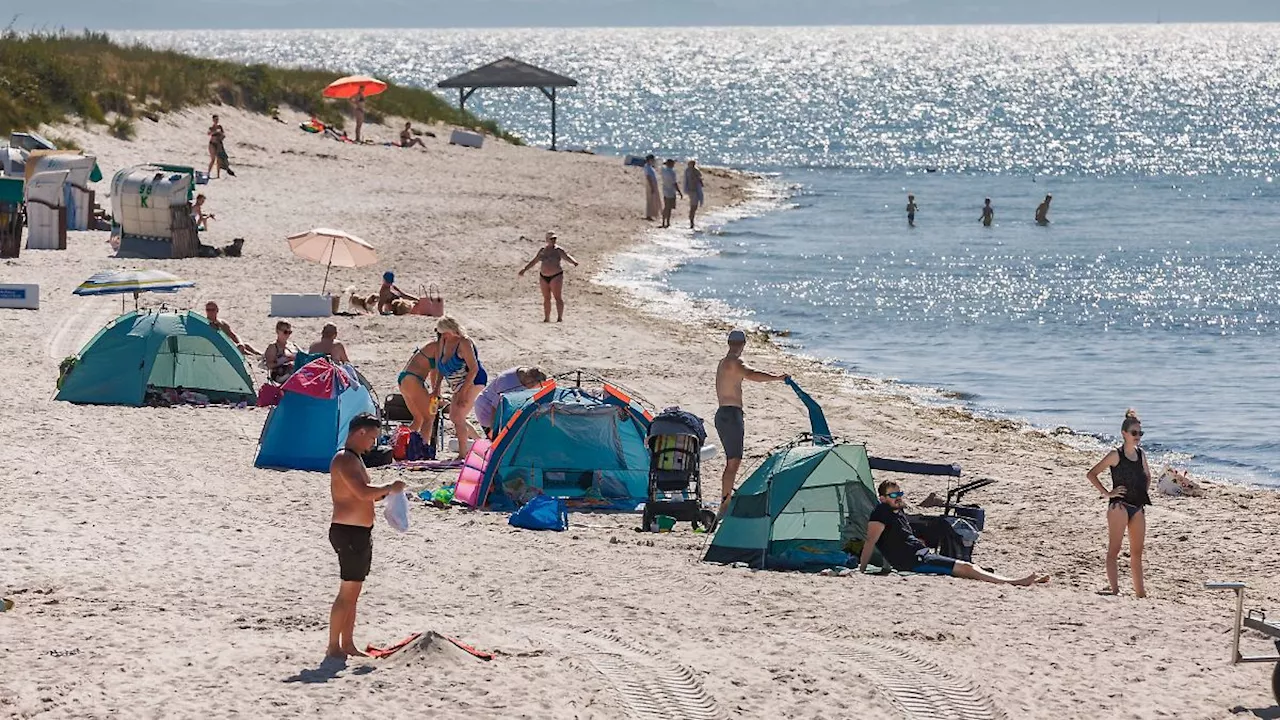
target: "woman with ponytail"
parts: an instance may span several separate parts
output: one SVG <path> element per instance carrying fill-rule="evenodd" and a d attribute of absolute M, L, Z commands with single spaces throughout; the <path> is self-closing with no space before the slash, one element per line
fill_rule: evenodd
<path fill-rule="evenodd" d="M 1109 538 L 1106 565 L 1108 588 L 1100 593 L 1113 595 L 1118 594 L 1118 559 L 1126 530 L 1129 536 L 1132 581 L 1135 593 L 1140 598 L 1146 596 L 1143 572 L 1143 548 L 1146 530 L 1145 507 L 1151 504 L 1149 493 L 1151 476 L 1146 457 L 1139 444 L 1143 435 L 1141 422 L 1134 410 L 1129 408 L 1121 425 L 1122 445 L 1111 451 L 1087 473 L 1088 480 L 1108 501 L 1107 517 Z M 1105 468 L 1110 470 L 1112 488 L 1107 490 L 1098 477 Z"/>

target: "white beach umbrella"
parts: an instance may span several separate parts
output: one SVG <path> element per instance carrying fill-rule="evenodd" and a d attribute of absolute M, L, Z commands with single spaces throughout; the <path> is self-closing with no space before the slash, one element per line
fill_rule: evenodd
<path fill-rule="evenodd" d="M 288 240 L 292 253 L 301 258 L 326 265 L 325 279 L 322 285 L 322 294 L 327 286 L 329 271 L 332 266 L 347 267 L 363 267 L 377 262 L 376 252 L 372 245 L 362 239 L 339 230 L 318 228 L 309 231 L 289 236 Z"/>

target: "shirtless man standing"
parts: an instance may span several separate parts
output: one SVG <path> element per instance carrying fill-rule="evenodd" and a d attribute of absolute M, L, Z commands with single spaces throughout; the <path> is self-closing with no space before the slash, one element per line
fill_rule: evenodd
<path fill-rule="evenodd" d="M 718 364 L 716 376 L 716 392 L 719 406 L 714 417 L 714 424 L 726 456 L 726 463 L 722 480 L 722 495 L 720 513 L 726 512 L 728 499 L 734 488 L 744 452 L 744 438 L 745 434 L 742 385 L 744 380 L 759 382 L 784 381 L 790 376 L 767 373 L 751 368 L 741 358 L 747 339 L 743 330 L 732 330 L 728 336 L 728 353 Z"/>
<path fill-rule="evenodd" d="M 230 327 L 226 321 L 218 319 L 219 307 L 215 302 L 211 301 L 206 304 L 206 317 L 210 326 L 226 335 L 236 346 L 241 352 L 247 355 L 263 355 L 247 344 L 242 342 Z"/>
<path fill-rule="evenodd" d="M 1053 195 L 1047 194 L 1044 200 L 1037 208 L 1035 215 L 1035 220 L 1038 225 L 1045 226 L 1050 225 L 1048 214 Z"/>
<path fill-rule="evenodd" d="M 330 630 L 326 657 L 364 656 L 353 640 L 358 598 L 370 569 L 372 556 L 371 530 L 375 519 L 374 502 L 405 489 L 403 480 L 382 486 L 372 486 L 361 455 L 372 449 L 377 441 L 380 425 L 378 417 L 363 412 L 351 420 L 345 445 L 332 459 L 330 468 L 333 511 L 328 538 L 339 558 L 341 585 L 330 614 Z"/>
<path fill-rule="evenodd" d="M 323 326 L 321 339 L 312 344 L 308 350 L 309 354 L 319 354 L 328 355 L 335 364 L 346 364 L 350 362 L 344 346 L 341 342 L 337 341 L 338 328 L 334 323 L 327 323 Z"/>

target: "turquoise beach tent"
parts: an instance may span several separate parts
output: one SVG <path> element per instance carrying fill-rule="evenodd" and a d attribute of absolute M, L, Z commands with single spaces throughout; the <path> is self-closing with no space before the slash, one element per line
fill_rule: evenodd
<path fill-rule="evenodd" d="M 844 549 L 850 541 L 864 538 L 867 522 L 878 501 L 872 478 L 870 462 L 864 445 L 839 441 L 832 436 L 820 406 L 791 379 L 786 381 L 809 411 L 812 431 L 771 452 L 734 493 L 703 561 L 723 563 L 744 562 L 755 568 L 797 569 L 843 565 L 848 557 Z"/>
<path fill-rule="evenodd" d="M 348 424 L 359 413 L 378 414 L 372 392 L 359 378 L 322 357 L 312 361 L 295 373 L 283 386 L 283 397 L 265 421 L 255 466 L 265 468 L 328 471 L 334 453 L 346 443 Z"/>
<path fill-rule="evenodd" d="M 182 388 L 205 394 L 215 401 L 252 402 L 255 398 L 252 381 L 242 355 L 226 336 L 210 326 L 206 318 L 191 312 L 158 312 L 143 310 L 124 314 L 107 324 L 82 349 L 62 379 L 55 399 L 75 403 L 142 406 L 147 388 Z"/>
<path fill-rule="evenodd" d="M 618 388 L 605 382 L 600 392 L 576 387 L 561 388 L 552 380 L 536 390 L 503 395 L 494 424 L 501 429 L 495 438 L 481 480 L 477 505 L 509 510 L 537 491 L 550 496 L 567 498 L 570 507 L 634 511 L 647 498 L 649 455 L 645 440 L 652 415 Z"/>

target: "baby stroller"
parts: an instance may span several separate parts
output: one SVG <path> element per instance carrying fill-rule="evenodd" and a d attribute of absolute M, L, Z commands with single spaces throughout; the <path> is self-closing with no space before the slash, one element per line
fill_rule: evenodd
<path fill-rule="evenodd" d="M 695 530 L 701 525 L 708 532 L 713 531 L 716 521 L 715 513 L 703 508 L 700 467 L 701 451 L 706 435 L 702 420 L 693 414 L 670 407 L 652 420 L 646 442 L 650 452 L 650 468 L 646 503 L 642 521 L 642 530 L 651 530 L 658 516 L 665 515 L 680 521 L 690 522 Z"/>

